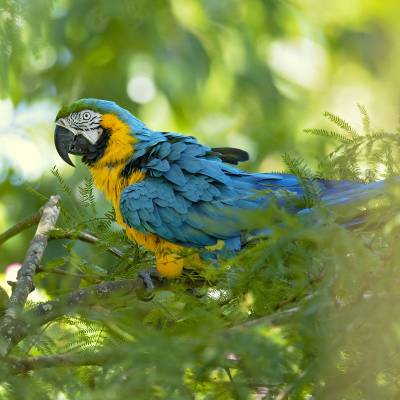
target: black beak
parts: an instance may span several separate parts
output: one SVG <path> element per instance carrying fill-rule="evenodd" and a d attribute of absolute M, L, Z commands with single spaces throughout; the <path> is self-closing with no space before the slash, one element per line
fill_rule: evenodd
<path fill-rule="evenodd" d="M 81 135 L 76 135 L 67 129 L 63 127 L 57 125 L 55 131 L 54 139 L 55 141 L 55 146 L 59 155 L 65 162 L 74 167 L 74 165 L 69 156 L 69 154 L 79 155 L 83 155 L 87 154 L 89 150 L 90 142 L 86 138 Z"/>

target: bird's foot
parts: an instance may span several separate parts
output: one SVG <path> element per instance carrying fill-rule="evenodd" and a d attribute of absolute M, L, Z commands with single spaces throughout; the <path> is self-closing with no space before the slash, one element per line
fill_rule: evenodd
<path fill-rule="evenodd" d="M 154 290 L 165 280 L 163 278 L 155 267 L 153 267 L 146 270 L 141 270 L 138 274 L 136 284 L 136 291 L 138 298 L 144 301 L 150 301 L 154 296 Z"/>

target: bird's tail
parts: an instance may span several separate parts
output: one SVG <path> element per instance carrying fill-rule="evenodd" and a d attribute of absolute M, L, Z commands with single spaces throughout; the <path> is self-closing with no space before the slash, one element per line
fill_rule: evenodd
<path fill-rule="evenodd" d="M 334 207 L 349 206 L 368 201 L 373 199 L 378 198 L 384 194 L 388 182 L 384 180 L 375 182 L 367 184 L 344 181 L 331 182 L 326 191 L 321 198 L 323 204 L 329 207 Z"/>
<path fill-rule="evenodd" d="M 396 177 L 387 180 L 383 180 L 366 184 L 344 181 L 330 182 L 331 186 L 325 192 L 321 198 L 322 204 L 329 209 L 335 211 L 337 218 L 337 222 L 348 228 L 352 228 L 369 223 L 376 224 L 374 218 L 379 216 L 381 213 L 377 211 L 376 206 L 384 204 L 380 202 L 385 198 L 385 194 L 389 193 L 390 188 L 400 183 L 400 177 Z M 381 218 L 378 218 L 382 224 Z"/>
<path fill-rule="evenodd" d="M 335 216 L 335 220 L 343 226 L 349 228 L 357 227 L 366 223 L 375 223 L 374 216 L 379 216 L 380 212 L 375 208 L 384 204 L 381 201 L 386 198 L 385 194 L 389 193 L 391 187 L 400 185 L 400 177 L 395 177 L 387 180 L 383 180 L 366 184 L 347 181 L 319 181 L 323 186 L 324 190 L 320 199 L 323 208 L 334 212 Z M 314 207 L 300 210 L 297 215 L 310 218 L 313 223 L 320 221 L 320 207 Z"/>

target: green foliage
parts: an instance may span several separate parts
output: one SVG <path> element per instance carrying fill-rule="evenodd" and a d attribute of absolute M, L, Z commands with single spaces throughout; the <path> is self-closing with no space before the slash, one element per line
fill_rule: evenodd
<path fill-rule="evenodd" d="M 233 1 L 219 3 L 175 0 L 136 0 L 132 2 L 84 1 L 37 0 L 28 4 L 20 1 L 4 0 L 0 3 L 0 79 L 0 97 L 9 96 L 16 102 L 46 98 L 50 98 L 62 105 L 83 97 L 95 97 L 116 101 L 142 118 L 151 126 L 163 123 L 165 129 L 176 123 L 175 129 L 199 135 L 203 132 L 204 117 L 216 115 L 225 120 L 219 135 L 242 129 L 253 142 L 265 141 L 265 131 L 270 139 L 279 133 L 282 143 L 289 142 L 293 124 L 284 105 L 289 103 L 276 87 L 273 71 L 260 53 L 255 43 L 274 39 L 277 19 L 282 18 L 295 22 L 295 15 L 285 3 L 254 1 L 252 7 Z M 146 107 L 132 101 L 127 92 L 128 81 L 137 76 L 150 78 L 157 89 L 153 104 L 164 112 L 153 111 L 153 120 L 149 119 Z M 160 115 L 161 121 L 154 120 L 154 115 Z M 276 117 L 281 120 L 279 127 L 275 121 Z M 220 29 L 225 24 L 229 29 Z M 242 102 L 231 102 L 239 98 Z"/>
<path fill-rule="evenodd" d="M 1 399 L 55 398 L 61 395 L 65 398 L 106 399 L 136 398 L 185 399 L 197 398 L 244 399 L 263 395 L 265 399 L 306 399 L 311 397 L 329 399 L 397 399 L 400 365 L 396 355 L 399 342 L 398 270 L 400 227 L 399 222 L 399 187 L 389 185 L 378 205 L 373 201 L 362 205 L 364 225 L 349 231 L 338 223 L 343 216 L 343 210 L 325 210 L 314 187 L 317 177 L 302 159 L 284 155 L 288 169 L 299 176 L 307 194 L 304 201 L 318 210 L 318 222 L 292 215 L 275 206 L 254 217 L 264 226 L 270 226 L 272 232 L 269 238 L 254 240 L 234 259 L 186 272 L 183 277 L 160 288 L 150 302 L 143 302 L 131 294 L 99 301 L 95 305 L 66 309 L 63 316 L 32 330 L 14 349 L 11 356 L 21 358 L 60 355 L 78 357 L 82 366 L 56 366 L 13 376 L 3 367 Z M 152 265 L 152 258 L 136 245 L 128 242 L 114 226 L 114 214 L 110 211 L 98 218 L 92 181 L 86 178 L 76 192 L 64 182 L 57 170 L 52 170 L 63 191 L 63 207 L 68 218 L 62 218 L 59 227 L 61 233 L 70 230 L 89 231 L 99 238 L 96 248 L 99 257 L 87 257 L 77 239 L 72 236 L 64 245 L 66 255 L 48 260 L 36 280 L 37 287 L 48 288 L 48 280 L 57 275 L 60 287 L 48 292 L 52 298 L 96 282 L 135 277 L 137 270 Z M 357 161 L 385 176 L 396 174 L 399 158 L 396 150 L 383 158 L 376 155 L 397 139 L 396 135 L 370 129 L 370 133 L 355 136 L 349 131 L 351 139 L 344 141 L 334 133 L 330 136 L 340 144 L 319 166 L 318 177 L 350 177 L 363 181 L 367 179 Z M 111 246 L 117 246 L 125 255 L 122 259 L 114 257 L 106 262 L 102 255 Z M 348 126 L 342 119 L 329 117 L 342 128 Z M 347 215 L 359 215 L 359 208 L 345 210 Z M 83 365 L 96 356 L 98 365 Z M 370 125 L 362 108 L 365 127 Z"/>
<path fill-rule="evenodd" d="M 320 198 L 320 190 L 318 185 L 315 181 L 313 174 L 306 164 L 305 164 L 304 160 L 298 157 L 293 157 L 288 154 L 284 154 L 283 159 L 290 173 L 298 176 L 302 187 L 304 191 L 304 196 L 303 194 L 304 202 L 304 208 L 312 207 L 317 204 Z"/>
<path fill-rule="evenodd" d="M 319 136 L 325 137 L 332 138 L 341 142 L 345 144 L 347 143 L 351 143 L 352 141 L 353 140 L 344 135 L 340 133 L 333 131 L 329 131 L 325 129 L 317 128 L 313 128 L 311 129 L 307 129 L 303 130 L 307 133 L 310 133 Z"/>
<path fill-rule="evenodd" d="M 353 128 L 344 120 L 340 117 L 329 112 L 324 112 L 324 116 L 328 118 L 340 128 L 344 131 L 348 133 L 351 137 L 356 138 L 358 135 L 354 128 Z"/>
<path fill-rule="evenodd" d="M 6 359 L 0 363 L 0 399 L 248 399 L 399 399 L 399 320 L 398 292 L 399 190 L 389 184 L 382 197 L 356 207 L 336 210 L 323 209 L 315 182 L 317 178 L 346 179 L 367 182 L 399 176 L 399 135 L 386 130 L 376 130 L 372 122 L 391 126 L 397 105 L 399 45 L 398 0 L 340 2 L 302 1 L 168 0 L 136 1 L 0 0 L 0 96 L 12 99 L 16 108 L 10 117 L 6 103 L 1 102 L 0 151 L 4 132 L 31 142 L 43 159 L 50 158 L 44 142 L 52 140 L 51 129 L 54 116 L 40 113 L 82 97 L 98 97 L 116 101 L 154 128 L 193 134 L 208 146 L 243 146 L 253 158 L 246 168 L 281 169 L 284 163 L 274 162 L 274 154 L 285 153 L 286 169 L 299 175 L 306 194 L 301 203 L 317 209 L 311 218 L 293 216 L 276 207 L 253 217 L 256 224 L 268 224 L 273 231 L 268 238 L 253 238 L 246 249 L 234 259 L 196 271 L 187 270 L 182 278 L 159 289 L 151 302 L 142 302 L 131 292 L 78 307 L 67 305 L 62 316 L 36 327 L 34 317 L 26 336 L 9 355 L 22 360 L 53 356 L 74 357 L 75 363 L 38 369 L 17 375 L 8 369 Z M 66 168 L 20 186 L 20 168 L 9 161 L 23 153 L 13 146 L 11 154 L 0 153 L 0 231 L 36 211 L 54 192 L 62 194 L 62 213 L 34 283 L 40 294 L 53 300 L 104 281 L 135 278 L 139 270 L 153 265 L 153 256 L 129 241 L 116 224 L 113 211 L 93 188 L 93 183 L 78 163 L 73 174 Z M 363 132 L 332 112 L 325 115 L 330 126 L 306 130 L 317 137 L 300 135 L 298 130 L 326 109 L 336 111 L 358 100 L 366 101 L 375 119 L 371 121 L 365 107 L 360 106 Z M 6 243 L 0 250 L 1 269 L 23 260 L 33 228 Z M 135 102 L 127 89 L 133 78 L 147 78 L 155 87 L 154 97 L 146 103 Z M 365 225 L 347 230 L 339 222 L 350 216 L 364 217 Z M 93 245 L 79 240 L 79 232 L 90 232 L 99 239 Z M 20 112 L 44 100 L 41 110 L 22 117 Z M 320 156 L 317 168 L 307 165 Z M 28 118 L 29 129 L 19 127 Z M 34 310 L 38 303 L 29 303 L 28 310 Z M 83 365 L 93 358 L 98 365 Z M 41 120 L 39 128 L 34 128 L 34 119 Z M 116 258 L 113 246 L 123 254 Z"/>
<path fill-rule="evenodd" d="M 359 180 L 365 182 L 371 182 L 379 179 L 388 178 L 399 175 L 400 171 L 397 160 L 400 155 L 400 139 L 399 135 L 381 130 L 373 130 L 370 125 L 370 119 L 365 107 L 359 105 L 364 131 L 363 136 L 358 133 L 344 120 L 330 113 L 323 114 L 337 125 L 345 133 L 316 128 L 304 130 L 314 135 L 327 137 L 337 141 L 341 144 L 327 156 L 320 159 L 317 175 L 323 177 L 331 179 L 342 179 Z M 359 167 L 363 165 L 362 169 Z"/>

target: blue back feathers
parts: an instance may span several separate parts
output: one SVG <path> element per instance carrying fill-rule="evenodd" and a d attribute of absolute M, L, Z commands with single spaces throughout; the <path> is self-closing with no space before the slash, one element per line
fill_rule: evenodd
<path fill-rule="evenodd" d="M 120 209 L 125 223 L 137 230 L 154 234 L 176 244 L 199 248 L 215 244 L 222 239 L 229 250 L 237 250 L 241 247 L 243 234 L 252 233 L 246 218 L 246 211 L 266 209 L 272 200 L 294 212 L 308 212 L 308 210 L 294 207 L 277 194 L 290 193 L 292 197 L 303 198 L 303 189 L 297 177 L 290 174 L 266 173 L 253 173 L 244 171 L 223 161 L 228 161 L 233 164 L 248 159 L 245 152 L 233 149 L 212 149 L 198 143 L 195 138 L 175 133 L 152 131 L 142 122 L 127 111 L 112 102 L 94 99 L 85 99 L 87 106 L 102 113 L 113 113 L 132 128 L 132 133 L 137 139 L 134 152 L 126 164 L 122 174 L 128 176 L 134 170 L 141 170 L 147 176 L 144 180 L 125 188 L 120 198 Z M 346 181 L 326 181 L 322 180 L 315 183 L 319 185 L 322 196 L 321 201 L 330 206 L 347 204 L 379 194 L 385 182 L 378 182 L 368 185 Z"/>
<path fill-rule="evenodd" d="M 174 133 L 165 133 L 148 131 L 137 135 L 139 141 L 135 146 L 135 151 L 125 168 L 125 174 L 129 174 L 132 170 L 138 169 L 144 172 L 146 176 L 144 180 L 126 188 L 121 195 L 120 207 L 125 223 L 140 231 L 154 234 L 179 245 L 194 247 L 202 247 L 216 244 L 218 240 L 223 240 L 229 249 L 236 250 L 241 247 L 241 238 L 243 234 L 250 231 L 245 211 L 258 210 L 267 207 L 277 190 L 290 191 L 294 196 L 302 197 L 302 190 L 297 178 L 289 174 L 267 174 L 246 172 L 226 163 L 210 148 L 200 144 L 194 138 Z"/>

